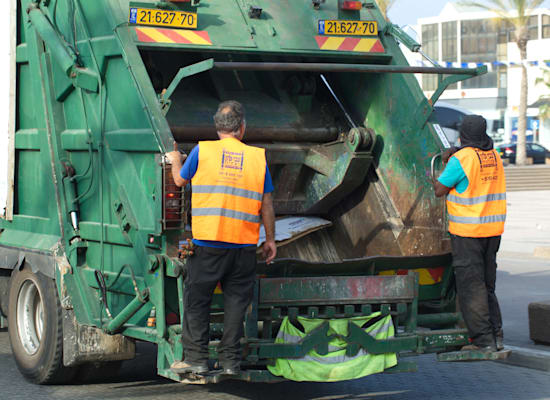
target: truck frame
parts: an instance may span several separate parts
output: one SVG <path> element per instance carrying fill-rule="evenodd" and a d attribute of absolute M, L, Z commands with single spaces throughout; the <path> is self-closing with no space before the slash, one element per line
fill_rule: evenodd
<path fill-rule="evenodd" d="M 163 155 L 176 140 L 181 150 L 189 151 L 198 140 L 215 139 L 211 118 L 218 101 L 236 98 L 244 103 L 248 116 L 247 141 L 265 148 L 276 189 L 274 200 L 277 215 L 323 215 L 334 225 L 280 248 L 280 257 L 269 267 L 260 261 L 254 299 L 246 314 L 243 367 L 238 379 L 267 382 L 281 380 L 265 368 L 277 358 L 302 358 L 313 349 L 325 355 L 329 341 L 327 321 L 299 343 L 274 343 L 278 328 L 286 316 L 292 323 L 299 317 L 331 319 L 373 314 L 390 315 L 396 330 L 395 337 L 377 341 L 352 322 L 349 326 L 346 355 L 354 356 L 361 348 L 372 354 L 398 353 L 398 364 L 385 372 L 414 371 L 415 362 L 401 355 L 439 352 L 442 360 L 465 358 L 450 352 L 469 342 L 466 329 L 460 329 L 443 202 L 431 196 L 430 161 L 445 148 L 446 138 L 431 119 L 434 103 L 449 84 L 485 73 L 485 66 L 474 69 L 408 66 L 399 43 L 416 52 L 421 47 L 396 26 L 385 20 L 374 1 L 362 1 L 360 10 L 345 10 L 342 1 L 194 0 L 189 1 L 65 0 L 19 0 L 11 2 L 15 18 L 14 121 L 9 151 L 12 180 L 5 215 L 0 221 L 0 307 L 7 320 L 16 363 L 25 378 L 37 383 L 69 382 L 77 368 L 94 363 L 116 362 L 134 357 L 136 340 L 158 345 L 158 374 L 180 382 L 203 383 L 224 380 L 222 375 L 194 376 L 173 374 L 170 363 L 183 357 L 181 329 L 186 258 L 179 257 L 180 242 L 188 238 L 189 193 L 175 188 Z M 369 35 L 322 35 L 317 29 L 320 20 L 370 21 L 377 33 Z M 223 293 L 215 292 L 212 306 L 211 359 L 216 360 L 215 343 L 223 331 Z M 430 99 L 424 97 L 413 73 L 438 74 L 438 88 Z M 196 15 L 198 26 L 187 29 L 167 25 L 170 15 Z M 134 17 L 141 9 L 161 16 L 142 24 Z M 154 308 L 157 322 L 146 324 Z M 469 354 L 470 359 L 488 356 Z"/>

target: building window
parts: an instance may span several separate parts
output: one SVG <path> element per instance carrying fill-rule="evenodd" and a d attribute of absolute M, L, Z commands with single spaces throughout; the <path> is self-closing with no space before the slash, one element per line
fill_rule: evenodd
<path fill-rule="evenodd" d="M 550 15 L 542 15 L 542 38 L 550 38 Z"/>
<path fill-rule="evenodd" d="M 442 23 L 442 61 L 447 62 L 455 62 L 458 60 L 457 51 L 457 24 L 456 20 L 451 22 L 446 22 Z M 457 84 L 455 83 L 448 87 L 448 89 L 457 89 Z"/>
<path fill-rule="evenodd" d="M 451 22 L 446 22 L 442 24 L 442 60 L 448 62 L 457 62 L 457 24 L 456 20 Z"/>
<path fill-rule="evenodd" d="M 499 40 L 499 27 L 493 20 L 487 19 L 481 20 L 472 20 L 462 21 L 461 26 L 461 40 L 462 62 L 467 63 L 476 63 L 493 62 L 497 60 L 497 43 Z M 497 71 L 491 71 L 484 75 L 467 80 L 462 83 L 462 87 L 466 89 L 471 88 L 497 88 Z"/>
<path fill-rule="evenodd" d="M 498 88 L 502 89 L 506 89 L 507 87 L 507 67 L 505 66 L 499 66 L 497 70 L 498 76 Z"/>
<path fill-rule="evenodd" d="M 537 40 L 538 38 L 538 17 L 537 15 L 533 15 L 529 17 L 528 22 L 528 36 L 529 40 Z"/>
<path fill-rule="evenodd" d="M 422 37 L 422 48 L 425 54 L 431 58 L 435 60 L 439 60 L 439 39 L 438 24 L 429 24 L 427 25 L 423 25 L 421 33 Z M 437 86 L 437 75 L 423 75 L 422 79 L 423 85 L 423 90 L 435 90 Z"/>
<path fill-rule="evenodd" d="M 515 28 L 513 24 L 508 20 L 499 20 L 498 25 L 498 44 L 505 44 L 515 41 Z"/>
<path fill-rule="evenodd" d="M 515 27 L 511 21 L 504 20 L 499 23 L 499 27 L 498 43 L 514 42 L 517 40 L 515 34 L 516 30 Z M 538 15 L 533 15 L 528 18 L 527 26 L 528 28 L 528 40 L 538 40 Z M 544 25 L 544 15 L 543 17 L 543 27 Z"/>

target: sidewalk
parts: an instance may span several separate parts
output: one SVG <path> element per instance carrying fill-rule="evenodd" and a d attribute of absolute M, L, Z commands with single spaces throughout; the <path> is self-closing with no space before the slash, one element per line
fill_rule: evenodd
<path fill-rule="evenodd" d="M 519 192 L 507 192 L 507 218 L 500 251 L 501 256 L 507 253 L 526 253 L 532 256 L 536 247 L 550 247 L 550 191 L 523 191 Z"/>
<path fill-rule="evenodd" d="M 550 300 L 550 257 L 535 257 L 534 254 L 544 254 L 541 249 L 550 249 L 550 191 L 527 191 L 525 192 L 509 192 L 507 196 L 508 212 L 506 224 L 498 256 L 497 291 L 503 317 L 503 325 L 505 337 L 505 345 L 511 347 L 513 351 L 510 362 L 530 367 L 550 370 L 550 346 L 536 345 L 529 339 L 528 304 L 535 301 Z"/>

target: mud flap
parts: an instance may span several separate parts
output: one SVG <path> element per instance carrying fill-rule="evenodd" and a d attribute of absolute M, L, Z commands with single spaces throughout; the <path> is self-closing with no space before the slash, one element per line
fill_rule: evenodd
<path fill-rule="evenodd" d="M 94 327 L 78 324 L 72 310 L 67 310 L 63 309 L 63 364 L 67 367 L 74 366 L 89 362 L 118 361 L 128 360 L 135 357 L 135 342 L 121 335 L 109 335 L 105 333 L 100 329 Z"/>

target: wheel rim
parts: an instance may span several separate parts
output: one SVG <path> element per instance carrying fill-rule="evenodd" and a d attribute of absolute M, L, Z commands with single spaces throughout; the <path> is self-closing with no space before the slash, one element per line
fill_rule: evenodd
<path fill-rule="evenodd" d="M 38 288 L 32 280 L 26 280 L 21 287 L 17 300 L 17 321 L 18 335 L 21 343 L 24 349 L 29 355 L 33 355 L 39 350 L 43 332 L 44 318 L 44 309 L 42 300 Z"/>

